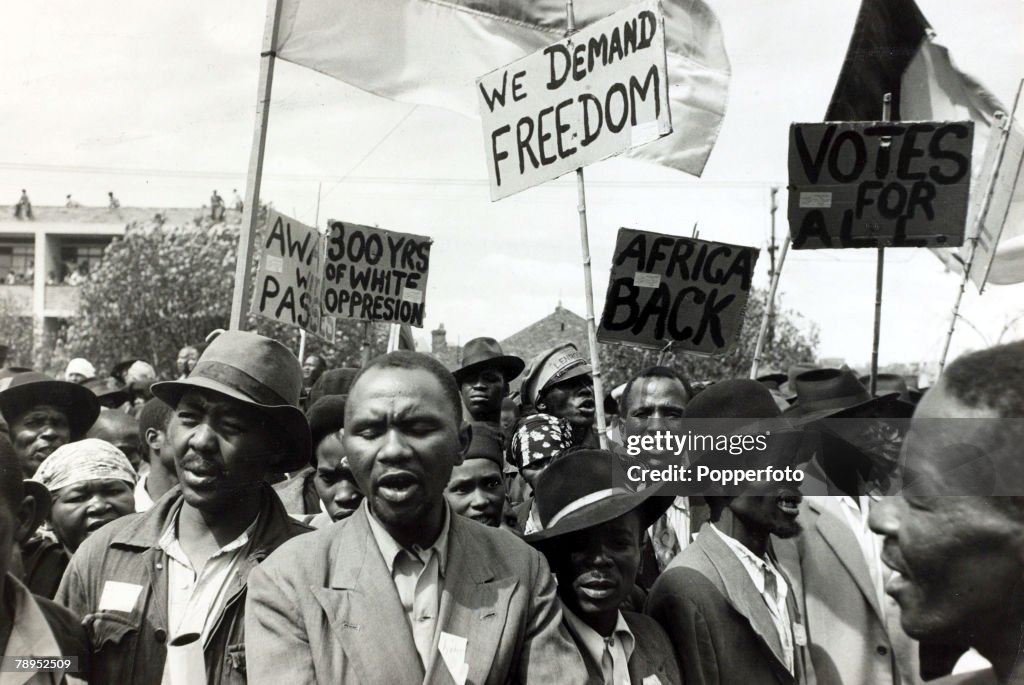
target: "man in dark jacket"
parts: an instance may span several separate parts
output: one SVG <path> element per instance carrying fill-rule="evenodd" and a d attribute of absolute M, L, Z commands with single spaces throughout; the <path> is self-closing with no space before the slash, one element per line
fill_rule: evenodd
<path fill-rule="evenodd" d="M 109 683 L 168 683 L 168 644 L 178 637 L 200 635 L 208 683 L 245 682 L 244 611 L 247 578 L 250 571 L 283 542 L 310 529 L 292 520 L 264 479 L 270 473 L 297 469 L 307 461 L 312 446 L 308 424 L 298 405 L 302 382 L 299 361 L 279 343 L 252 333 L 230 331 L 213 340 L 187 379 L 155 384 L 153 394 L 175 408 L 167 429 L 167 441 L 173 452 L 180 485 L 145 513 L 127 516 L 95 533 L 76 553 L 58 591 L 57 600 L 82 617 L 93 649 L 91 681 Z"/>

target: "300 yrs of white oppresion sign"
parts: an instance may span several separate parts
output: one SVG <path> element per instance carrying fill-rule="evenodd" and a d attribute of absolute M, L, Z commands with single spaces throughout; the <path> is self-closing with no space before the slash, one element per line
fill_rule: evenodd
<path fill-rule="evenodd" d="M 492 199 L 497 200 L 576 169 L 672 133 L 669 105 L 663 16 L 658 1 L 651 0 L 629 7 L 588 26 L 569 37 L 484 76 L 477 81 Z"/>

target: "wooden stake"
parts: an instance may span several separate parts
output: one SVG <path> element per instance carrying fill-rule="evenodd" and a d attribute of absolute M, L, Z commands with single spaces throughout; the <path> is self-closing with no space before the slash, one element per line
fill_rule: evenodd
<path fill-rule="evenodd" d="M 878 370 L 878 357 L 880 341 L 881 311 L 882 303 L 885 247 L 880 245 L 877 249 L 875 302 L 874 311 L 874 323 L 869 390 L 872 396 L 876 395 Z M 892 93 L 885 93 L 883 100 L 883 121 L 891 121 L 891 111 Z M 892 143 L 883 138 L 880 144 L 884 146 Z"/>
<path fill-rule="evenodd" d="M 268 0 L 267 14 L 261 54 L 254 133 L 246 184 L 245 201 L 237 251 L 235 280 L 229 329 L 243 330 L 252 288 L 250 269 L 253 257 L 259 209 L 260 193 L 271 94 L 276 53 L 275 54 L 282 0 Z"/>
<path fill-rule="evenodd" d="M 782 244 L 777 266 L 773 273 L 767 300 L 764 310 L 756 344 L 750 375 L 753 380 L 758 376 L 764 344 L 767 334 L 769 323 L 773 314 L 774 303 L 781 274 L 791 241 L 788 232 Z"/>
<path fill-rule="evenodd" d="M 596 333 L 590 250 L 586 208 L 584 170 L 579 167 L 576 171 L 578 196 L 578 211 L 581 241 L 581 247 L 585 286 L 587 335 L 592 371 L 596 421 L 596 429 L 601 449 L 609 449 L 609 444 L 606 429 L 603 384 L 599 352 Z M 567 0 L 567 35 L 571 35 L 575 30 L 573 0 Z"/>

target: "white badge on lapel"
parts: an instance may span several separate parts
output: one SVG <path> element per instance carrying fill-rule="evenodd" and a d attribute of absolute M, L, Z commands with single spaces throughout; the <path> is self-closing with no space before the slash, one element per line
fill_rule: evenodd
<path fill-rule="evenodd" d="M 793 625 L 793 635 L 795 644 L 802 647 L 807 646 L 807 635 L 804 626 L 800 623 L 795 622 Z"/>
<path fill-rule="evenodd" d="M 642 685 L 662 685 L 662 683 L 656 674 L 651 675 L 647 676 L 642 679 Z"/>
<path fill-rule="evenodd" d="M 453 679 L 457 685 L 464 685 L 468 675 L 468 665 L 465 661 L 467 642 L 465 638 L 442 631 L 438 643 L 438 649 L 445 665 Z"/>
<path fill-rule="evenodd" d="M 134 608 L 143 586 L 135 584 L 115 581 L 105 581 L 102 591 L 98 611 L 114 611 L 131 612 Z"/>

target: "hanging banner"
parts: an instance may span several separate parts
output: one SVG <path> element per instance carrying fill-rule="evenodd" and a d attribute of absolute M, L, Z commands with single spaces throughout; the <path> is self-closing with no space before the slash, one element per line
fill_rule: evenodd
<path fill-rule="evenodd" d="M 953 247 L 963 245 L 970 187 L 973 122 L 865 122 L 792 124 L 790 130 L 789 161 L 789 202 L 788 215 L 793 249 L 888 247 Z"/>
<path fill-rule="evenodd" d="M 726 353 L 739 335 L 759 251 L 754 248 L 624 228 L 619 228 L 607 294 L 598 334 L 600 342 L 619 343 L 659 349 L 672 342 L 674 349 L 706 355 Z"/>
<path fill-rule="evenodd" d="M 970 274 L 971 281 L 981 290 L 987 281 L 1004 234 L 1004 227 L 1009 224 L 1009 230 L 1021 234 L 1022 213 L 1021 209 L 1022 201 L 1018 187 L 1022 166 L 1024 162 L 1024 132 L 1017 125 L 1010 125 L 1004 146 L 1000 145 L 1001 136 L 994 134 L 990 136 L 985 156 L 984 171 L 979 182 L 979 188 L 986 189 L 992 183 L 992 190 L 986 214 L 978 227 L 976 252 Z M 974 231 L 983 198 L 979 197 L 972 205 L 968 229 Z M 969 244 L 959 250 L 964 264 L 969 260 Z M 1002 147 L 1002 158 L 998 160 L 1000 147 Z M 992 174 L 997 174 L 993 185 Z"/>
<path fill-rule="evenodd" d="M 322 273 L 321 236 L 317 230 L 269 208 L 265 237 L 262 241 L 254 295 L 251 301 L 250 312 L 265 318 L 299 328 L 328 340 L 333 340 L 333 325 L 330 331 L 324 329 L 320 308 L 320 282 Z"/>
<path fill-rule="evenodd" d="M 425 309 L 425 295 L 429 265 L 431 238 L 396 232 L 339 221 L 331 221 L 326 242 L 323 288 L 321 300 L 325 316 L 349 319 L 398 323 L 422 328 Z"/>
<path fill-rule="evenodd" d="M 571 36 L 478 79 L 477 84 L 492 200 L 497 200 L 671 133 L 665 46 L 664 21 L 659 2 L 647 0 L 591 24 Z"/>

